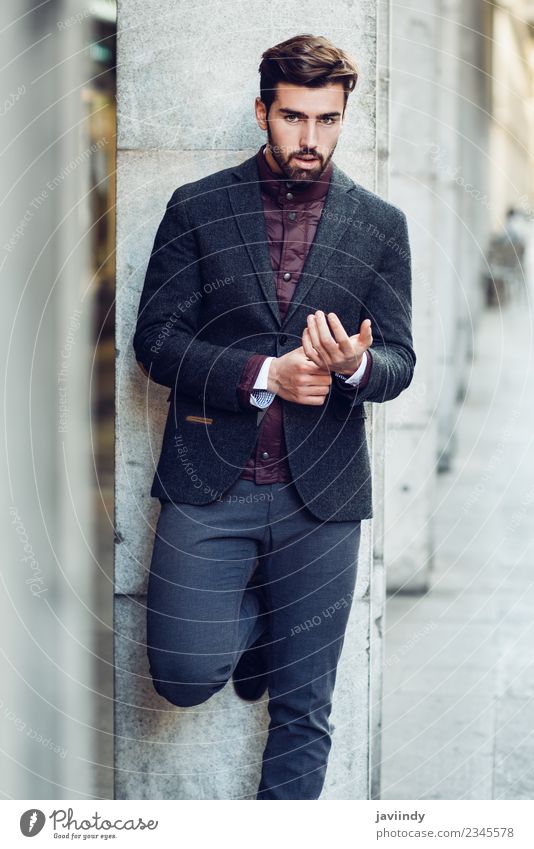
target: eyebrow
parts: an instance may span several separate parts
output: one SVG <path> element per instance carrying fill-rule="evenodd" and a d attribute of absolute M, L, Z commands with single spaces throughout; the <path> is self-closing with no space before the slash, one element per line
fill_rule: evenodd
<path fill-rule="evenodd" d="M 297 111 L 299 110 L 285 108 L 281 108 L 278 110 L 282 113 L 296 115 L 302 118 L 306 118 L 310 117 L 305 113 Z M 323 113 L 315 117 L 318 118 L 333 117 L 338 117 L 342 114 L 338 111 L 333 111 L 331 112 Z"/>

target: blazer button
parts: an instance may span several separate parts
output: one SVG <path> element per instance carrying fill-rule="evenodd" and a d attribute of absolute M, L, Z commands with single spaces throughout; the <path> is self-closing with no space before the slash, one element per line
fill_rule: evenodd
<path fill-rule="evenodd" d="M 261 455 L 261 458 L 265 460 L 269 458 L 270 455 L 269 454 L 267 451 L 263 451 Z"/>
<path fill-rule="evenodd" d="M 288 338 L 286 334 L 281 334 L 279 337 L 279 341 L 281 345 L 285 345 L 287 341 Z"/>

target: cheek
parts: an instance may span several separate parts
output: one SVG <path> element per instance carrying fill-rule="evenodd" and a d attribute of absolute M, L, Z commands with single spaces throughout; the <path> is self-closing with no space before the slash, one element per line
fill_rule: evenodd
<path fill-rule="evenodd" d="M 298 132 L 297 128 L 282 121 L 276 122 L 276 126 L 272 126 L 272 135 L 274 139 L 276 139 L 279 144 L 290 151 L 294 148 L 298 149 Z"/>
<path fill-rule="evenodd" d="M 325 127 L 321 134 L 321 143 L 327 148 L 331 149 L 336 146 L 340 135 L 340 129 L 333 130 L 329 128 Z"/>
<path fill-rule="evenodd" d="M 293 127 L 278 136 L 277 143 L 279 147 L 283 152 L 284 158 L 286 161 L 290 159 L 301 147 L 299 134 L 295 130 Z"/>

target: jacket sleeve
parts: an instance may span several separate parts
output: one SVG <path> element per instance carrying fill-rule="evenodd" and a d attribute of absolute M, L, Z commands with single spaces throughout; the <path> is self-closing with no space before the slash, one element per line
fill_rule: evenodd
<path fill-rule="evenodd" d="M 194 231 L 190 225 L 180 189 L 176 189 L 169 201 L 156 233 L 146 273 L 139 305 L 133 343 L 136 359 L 152 380 L 165 386 L 176 387 L 180 392 L 225 410 L 239 412 L 245 410 L 240 402 L 237 388 L 246 363 L 254 352 L 230 345 L 224 346 L 212 344 L 198 338 L 198 321 L 202 298 L 202 280 L 199 271 L 199 254 Z"/>
<path fill-rule="evenodd" d="M 356 387 L 351 406 L 365 402 L 381 403 L 393 399 L 409 386 L 413 376 L 416 360 L 412 336 L 412 289 L 411 256 L 406 215 L 399 209 L 399 219 L 392 234 L 385 242 L 380 262 L 373 275 L 362 309 L 361 321 L 370 318 L 373 342 L 369 350 L 372 357 L 372 365 L 366 385 Z"/>

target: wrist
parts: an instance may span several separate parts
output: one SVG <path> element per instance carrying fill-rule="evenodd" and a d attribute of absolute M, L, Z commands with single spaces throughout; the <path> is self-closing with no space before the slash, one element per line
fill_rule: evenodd
<path fill-rule="evenodd" d="M 347 377 L 353 375 L 357 371 L 361 364 L 363 359 L 363 353 L 356 358 L 356 364 L 350 367 L 343 369 L 336 368 L 334 371 Z"/>

